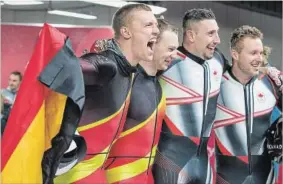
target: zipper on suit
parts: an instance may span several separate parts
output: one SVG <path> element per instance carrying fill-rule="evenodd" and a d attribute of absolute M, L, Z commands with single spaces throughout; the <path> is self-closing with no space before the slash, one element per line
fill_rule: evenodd
<path fill-rule="evenodd" d="M 106 160 L 107 162 L 108 156 L 109 154 L 113 144 L 118 133 L 121 125 L 121 121 L 123 117 L 124 112 L 127 105 L 127 97 L 131 91 L 132 85 L 133 87 L 134 82 L 137 77 L 139 73 L 136 74 L 136 76 L 134 72 L 130 78 L 130 80 L 128 86 L 128 90 L 127 88 L 128 93 L 126 93 L 124 105 L 122 112 L 122 115 L 119 121 L 119 124 L 115 134 L 112 140 L 108 150 L 102 166 L 101 169 L 104 167 Z M 116 159 L 115 157 L 113 161 Z"/>
<path fill-rule="evenodd" d="M 209 66 L 207 62 L 206 62 L 201 66 L 203 66 L 204 72 L 204 80 L 203 97 L 203 117 L 201 129 L 200 139 L 200 143 L 197 149 L 197 156 L 199 156 L 201 152 L 201 149 L 203 142 L 204 127 L 206 120 L 207 107 L 208 105 L 210 91 L 211 87 L 210 80 L 210 71 Z"/>
<path fill-rule="evenodd" d="M 150 151 L 148 166 L 147 170 L 147 174 L 148 174 L 151 160 L 153 147 L 154 147 L 154 143 L 156 134 L 156 130 L 158 119 L 158 104 L 159 106 L 158 101 L 158 94 L 159 94 L 157 90 L 157 85 L 158 87 L 157 83 L 158 83 L 156 76 L 154 79 L 154 83 L 155 89 L 154 88 L 155 100 L 155 106 L 156 110 L 155 117 L 155 121 L 153 134 L 153 138 L 152 145 Z M 162 99 L 162 95 L 161 93 L 161 97 Z"/>
<path fill-rule="evenodd" d="M 251 149 L 251 136 L 253 125 L 253 105 L 253 95 L 251 94 L 251 90 L 252 88 L 250 84 L 246 84 L 248 85 L 244 85 L 244 91 L 245 109 L 245 115 L 246 127 L 247 143 L 248 159 L 249 175 L 253 174 L 252 173 L 252 166 Z"/>

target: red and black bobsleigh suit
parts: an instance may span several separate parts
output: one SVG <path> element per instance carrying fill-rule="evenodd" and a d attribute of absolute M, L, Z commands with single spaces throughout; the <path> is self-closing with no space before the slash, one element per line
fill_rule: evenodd
<path fill-rule="evenodd" d="M 65 174 L 58 176 L 55 180 L 56 183 L 106 183 L 105 167 L 105 163 L 109 155 L 110 150 L 114 143 L 118 138 L 123 129 L 128 109 L 133 80 L 133 74 L 136 70 L 136 68 L 131 66 L 120 50 L 117 44 L 114 40 L 108 40 L 107 45 L 107 49 L 99 53 L 89 53 L 84 55 L 80 58 L 84 76 L 85 84 L 85 90 L 86 98 L 83 113 L 80 121 L 78 130 L 80 135 L 84 137 L 87 145 L 87 151 L 85 159 L 78 164 Z"/>
<path fill-rule="evenodd" d="M 125 125 L 123 131 L 118 139 L 111 148 L 107 163 L 106 164 L 106 170 L 108 183 L 131 184 L 142 184 L 153 183 L 153 179 L 151 169 L 155 157 L 156 149 L 160 134 L 162 121 L 165 114 L 165 98 L 158 80 L 156 76 L 149 76 L 140 65 L 136 74 L 135 74 L 129 109 Z"/>

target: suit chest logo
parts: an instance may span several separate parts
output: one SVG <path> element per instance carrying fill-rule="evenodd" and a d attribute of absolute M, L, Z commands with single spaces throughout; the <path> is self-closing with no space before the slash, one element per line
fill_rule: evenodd
<path fill-rule="evenodd" d="M 262 92 L 258 92 L 256 96 L 257 101 L 260 103 L 264 103 L 266 100 L 266 95 Z"/>
<path fill-rule="evenodd" d="M 214 69 L 212 73 L 212 75 L 213 79 L 217 82 L 220 81 L 221 77 L 220 72 L 215 69 Z"/>

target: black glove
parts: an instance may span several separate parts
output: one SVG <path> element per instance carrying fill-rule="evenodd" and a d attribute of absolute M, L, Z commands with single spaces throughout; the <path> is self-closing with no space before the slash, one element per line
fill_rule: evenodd
<path fill-rule="evenodd" d="M 267 142 L 267 148 L 268 152 L 271 156 L 273 158 L 281 158 L 282 156 L 282 116 L 281 116 L 268 128 L 265 134 Z"/>
<path fill-rule="evenodd" d="M 107 83 L 115 76 L 117 71 L 117 67 L 115 63 L 110 59 L 106 57 L 96 53 L 90 53 L 83 55 L 80 59 L 80 63 L 82 68 L 85 84 L 86 85 L 96 85 L 101 86 Z"/>
<path fill-rule="evenodd" d="M 61 158 L 60 163 L 57 170 L 56 175 L 61 175 L 67 172 L 72 168 L 78 163 L 82 160 L 83 160 L 86 154 L 87 146 L 86 148 L 86 143 L 85 139 L 81 136 L 79 135 L 75 135 L 73 141 L 74 141 L 76 146 L 72 148 L 69 147 L 69 151 L 64 153 L 63 157 Z"/>
<path fill-rule="evenodd" d="M 78 126 L 79 121 L 80 117 L 80 112 L 78 107 L 69 97 L 67 100 L 62 122 L 59 133 L 53 138 L 51 142 L 52 146 L 51 148 L 45 151 L 43 156 L 42 163 L 41 162 L 42 168 L 43 184 L 53 184 L 53 180 L 55 176 L 56 172 L 61 160 L 64 155 L 65 152 L 69 147 L 71 143 L 75 136 L 75 132 Z"/>

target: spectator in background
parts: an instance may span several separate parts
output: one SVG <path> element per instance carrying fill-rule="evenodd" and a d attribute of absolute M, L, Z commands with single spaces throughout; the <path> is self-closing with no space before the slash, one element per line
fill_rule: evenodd
<path fill-rule="evenodd" d="M 0 98 L 1 102 L 1 117 L 0 115 L 1 119 L 1 135 L 3 135 L 4 131 L 8 118 L 10 111 L 11 107 L 10 109 L 9 104 L 4 104 L 4 99 L 2 95 L 2 93 Z"/>
<path fill-rule="evenodd" d="M 22 78 L 22 74 L 18 71 L 13 71 L 10 75 L 9 77 L 8 86 L 6 89 L 2 89 L 1 92 L 1 134 L 3 134 L 8 118 L 10 111 L 15 100 L 16 95 L 20 85 Z M 3 106 L 2 104 L 3 102 Z"/>
<path fill-rule="evenodd" d="M 2 89 L 1 93 L 4 99 L 4 104 L 10 103 L 8 104 L 13 105 L 15 98 L 21 82 L 22 78 L 22 74 L 18 71 L 13 71 L 10 75 L 9 77 L 8 86 L 6 89 Z"/>

